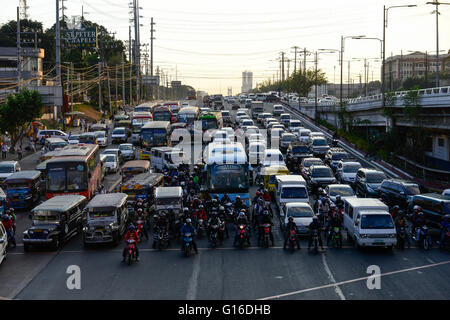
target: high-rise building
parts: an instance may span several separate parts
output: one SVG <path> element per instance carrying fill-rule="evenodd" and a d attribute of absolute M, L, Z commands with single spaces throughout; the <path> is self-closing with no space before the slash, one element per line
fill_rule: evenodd
<path fill-rule="evenodd" d="M 243 72 L 242 73 L 242 88 L 241 92 L 244 93 L 248 93 L 251 89 L 252 91 L 253 77 L 253 73 L 249 71 L 245 71 Z"/>

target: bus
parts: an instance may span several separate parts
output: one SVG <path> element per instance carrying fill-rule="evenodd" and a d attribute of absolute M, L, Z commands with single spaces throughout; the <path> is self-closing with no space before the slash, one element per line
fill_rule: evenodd
<path fill-rule="evenodd" d="M 193 127 L 195 123 L 199 118 L 199 116 L 200 112 L 198 107 L 195 107 L 191 106 L 189 107 L 184 107 L 179 111 L 178 116 L 178 122 L 185 123 L 186 123 L 188 127 Z"/>
<path fill-rule="evenodd" d="M 151 112 L 152 108 L 152 105 L 149 103 L 144 103 L 139 105 L 134 108 L 134 112 Z"/>
<path fill-rule="evenodd" d="M 214 152 L 211 150 L 204 168 L 206 175 L 206 183 L 205 188 L 213 198 L 217 195 L 221 199 L 226 193 L 234 203 L 238 195 L 242 200 L 250 208 L 250 198 L 249 191 L 252 179 L 251 177 L 252 171 L 251 167 L 249 163 L 244 149 L 240 143 L 232 143 L 230 144 L 224 144 L 219 148 L 215 148 Z"/>
<path fill-rule="evenodd" d="M 174 120 L 169 106 L 155 106 L 153 109 L 153 120 L 156 121 L 165 121 L 174 122 L 176 121 L 176 117 Z"/>
<path fill-rule="evenodd" d="M 196 91 L 194 90 L 189 90 L 187 94 L 187 100 L 195 100 L 197 99 L 196 95 Z"/>
<path fill-rule="evenodd" d="M 134 112 L 132 116 L 132 130 L 131 141 L 134 145 L 139 143 L 140 134 L 140 130 L 142 126 L 146 123 L 150 121 L 152 121 L 152 114 L 149 112 Z"/>
<path fill-rule="evenodd" d="M 141 160 L 150 160 L 151 148 L 155 147 L 166 146 L 171 146 L 171 139 L 170 141 L 171 130 L 170 121 L 151 121 L 153 122 L 148 122 L 141 128 L 140 137 L 141 144 L 140 157 Z"/>
<path fill-rule="evenodd" d="M 101 164 L 99 156 L 99 146 L 96 144 L 80 144 L 76 145 L 70 145 L 65 147 L 59 151 L 47 162 L 46 167 L 47 174 L 46 179 L 46 198 L 49 199 L 55 196 L 73 194 L 83 195 L 88 199 L 92 198 L 101 182 Z"/>
<path fill-rule="evenodd" d="M 180 110 L 180 106 L 178 102 L 167 102 L 162 105 L 164 106 L 168 106 L 172 114 L 171 122 L 173 123 L 177 121 L 177 117 L 178 113 Z"/>
<path fill-rule="evenodd" d="M 203 132 L 203 143 L 208 143 L 211 141 L 213 133 L 217 130 L 219 129 L 219 130 L 223 128 L 223 123 L 222 114 L 219 110 L 219 112 L 207 112 L 200 115 L 199 119 L 201 122 L 201 129 Z"/>

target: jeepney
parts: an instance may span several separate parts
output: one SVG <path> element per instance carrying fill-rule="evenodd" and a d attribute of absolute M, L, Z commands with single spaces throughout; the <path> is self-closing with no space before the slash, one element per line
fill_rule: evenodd
<path fill-rule="evenodd" d="M 126 205 L 128 194 L 120 193 L 110 193 L 108 194 L 99 194 L 94 197 L 84 209 L 83 243 L 85 247 L 90 244 L 101 243 L 112 243 L 113 245 L 117 245 L 124 234 L 125 234 L 129 218 L 128 210 Z"/>
<path fill-rule="evenodd" d="M 130 117 L 129 116 L 124 114 L 119 114 L 121 115 L 115 115 L 114 118 L 114 127 L 120 126 L 119 123 L 119 121 L 125 120 L 129 120 Z"/>
<path fill-rule="evenodd" d="M 31 207 L 39 200 L 41 195 L 43 192 L 42 187 L 41 176 L 41 172 L 36 170 L 22 170 L 13 174 L 5 179 L 6 190 L 8 202 L 9 207 L 16 208 L 24 208 L 26 209 Z"/>
<path fill-rule="evenodd" d="M 6 206 L 6 198 L 7 198 L 5 193 L 1 187 L 0 190 L 0 215 L 1 215 L 5 212 Z"/>
<path fill-rule="evenodd" d="M 163 211 L 167 211 L 170 209 L 176 214 L 181 213 L 183 208 L 183 189 L 180 187 L 159 187 L 155 189 L 155 210 L 159 213 Z"/>
<path fill-rule="evenodd" d="M 150 161 L 144 160 L 133 160 L 131 161 L 127 161 L 123 166 L 121 170 L 122 179 L 122 183 L 123 182 L 132 177 L 142 173 L 148 172 L 150 169 Z"/>
<path fill-rule="evenodd" d="M 283 175 L 289 175 L 290 172 L 288 168 L 284 165 L 274 165 L 270 166 L 261 168 L 260 178 L 262 179 L 262 183 L 264 184 L 264 188 L 268 190 L 272 195 L 275 191 L 276 185 L 276 176 Z"/>
<path fill-rule="evenodd" d="M 156 173 L 146 172 L 147 173 L 142 173 L 131 178 L 127 181 L 121 184 L 120 192 L 124 193 L 128 195 L 128 203 L 134 203 L 137 199 L 141 199 L 148 202 L 149 205 L 153 204 L 154 196 L 154 190 L 156 187 L 163 186 L 164 179 L 164 175 L 160 173 Z"/>

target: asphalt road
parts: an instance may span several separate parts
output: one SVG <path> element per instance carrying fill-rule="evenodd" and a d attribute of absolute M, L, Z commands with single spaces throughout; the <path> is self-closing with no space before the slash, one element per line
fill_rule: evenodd
<path fill-rule="evenodd" d="M 340 249 L 327 248 L 318 254 L 308 253 L 306 238 L 301 241 L 302 249 L 291 252 L 282 249 L 283 241 L 279 223 L 275 218 L 275 247 L 264 249 L 256 247 L 255 234 L 251 237 L 252 247 L 242 250 L 232 248 L 232 239 L 227 239 L 222 247 L 210 249 L 206 239 L 198 239 L 199 254 L 189 258 L 182 257 L 179 243 L 172 243 L 170 249 L 159 251 L 151 249 L 152 239 L 139 245 L 141 261 L 129 266 L 121 263 L 122 244 L 117 247 L 103 246 L 84 250 L 80 236 L 75 237 L 58 252 L 49 251 L 24 253 L 21 247 L 12 250 L 0 267 L 0 296 L 7 298 L 24 299 L 217 299 L 312 299 L 316 300 L 363 299 L 450 299 L 450 254 L 434 248 L 427 252 L 415 247 L 403 250 L 395 249 L 391 252 L 377 248 L 373 250 L 356 250 L 344 239 L 344 247 Z M 68 290 L 66 283 L 68 278 L 67 267 L 72 265 L 79 266 L 81 271 L 81 290 Z M 368 267 L 374 265 L 380 268 L 380 289 L 369 289 L 367 285 Z M 26 212 L 18 216 L 18 235 L 30 224 Z M 30 158 L 30 166 L 36 164 Z"/>

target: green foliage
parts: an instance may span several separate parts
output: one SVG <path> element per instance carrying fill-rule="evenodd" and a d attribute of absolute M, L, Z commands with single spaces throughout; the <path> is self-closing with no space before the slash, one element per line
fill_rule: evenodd
<path fill-rule="evenodd" d="M 403 98 L 404 105 L 403 112 L 408 118 L 410 120 L 418 121 L 418 118 L 422 110 L 422 108 L 420 104 L 419 88 L 418 86 L 414 86 L 413 88 L 409 90 L 405 96 Z"/>
<path fill-rule="evenodd" d="M 0 106 L 0 132 L 4 134 L 6 133 L 10 134 L 12 147 L 14 147 L 20 135 L 24 132 L 31 122 L 42 115 L 42 104 L 41 95 L 36 91 L 31 91 L 27 89 L 24 89 L 15 95 L 9 95 L 6 104 Z"/>

